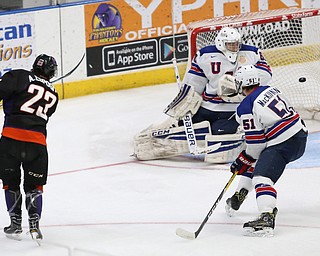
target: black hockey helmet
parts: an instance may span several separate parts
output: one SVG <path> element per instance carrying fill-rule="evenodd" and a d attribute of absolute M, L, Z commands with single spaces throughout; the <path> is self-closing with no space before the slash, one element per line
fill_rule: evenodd
<path fill-rule="evenodd" d="M 33 64 L 33 67 L 32 72 L 36 75 L 44 78 L 48 80 L 49 80 L 55 76 L 57 72 L 57 63 L 54 57 L 46 55 L 47 54 L 39 54 L 41 55 L 37 56 Z"/>

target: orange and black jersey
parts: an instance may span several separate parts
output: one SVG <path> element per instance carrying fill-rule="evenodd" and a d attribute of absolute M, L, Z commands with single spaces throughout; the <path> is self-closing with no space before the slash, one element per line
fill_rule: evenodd
<path fill-rule="evenodd" d="M 46 126 L 49 118 L 56 110 L 58 102 L 58 95 L 53 86 L 50 82 L 35 75 L 29 71 L 20 69 L 18 70 L 13 70 L 4 74 L 0 79 L 0 97 L 3 101 L 3 107 L 5 115 L 4 127 L 3 128 L 2 135 L 16 140 L 36 143 L 46 145 L 46 134 L 47 136 Z"/>

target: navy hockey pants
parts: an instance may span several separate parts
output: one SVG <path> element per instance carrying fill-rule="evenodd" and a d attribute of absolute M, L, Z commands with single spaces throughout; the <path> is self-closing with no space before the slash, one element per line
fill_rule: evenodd
<path fill-rule="evenodd" d="M 254 169 L 253 176 L 261 176 L 270 178 L 275 184 L 282 174 L 285 168 L 288 163 L 298 159 L 304 154 L 307 140 L 307 132 L 301 130 L 289 139 L 277 145 L 271 146 L 263 150 L 256 164 Z"/>

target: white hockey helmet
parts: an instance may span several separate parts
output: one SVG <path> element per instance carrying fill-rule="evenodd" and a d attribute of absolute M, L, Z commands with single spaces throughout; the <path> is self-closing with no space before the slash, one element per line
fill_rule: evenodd
<path fill-rule="evenodd" d="M 257 68 L 253 65 L 246 65 L 239 67 L 235 74 L 235 80 L 237 89 L 240 94 L 244 93 L 243 92 L 243 88 L 251 86 L 259 86 L 260 84 L 260 79 L 259 74 Z"/>
<path fill-rule="evenodd" d="M 235 28 L 229 27 L 225 27 L 220 30 L 215 39 L 215 44 L 218 50 L 220 51 L 226 56 L 228 60 L 232 63 L 236 62 L 238 53 L 240 48 L 241 48 L 241 36 L 237 29 Z"/>

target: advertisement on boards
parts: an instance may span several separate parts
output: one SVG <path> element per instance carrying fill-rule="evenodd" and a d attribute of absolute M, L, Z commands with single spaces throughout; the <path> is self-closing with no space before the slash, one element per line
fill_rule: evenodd
<path fill-rule="evenodd" d="M 90 76 L 117 72 L 162 65 L 171 63 L 174 49 L 178 60 L 187 60 L 188 56 L 188 45 L 185 24 L 181 22 L 180 26 L 172 26 L 171 15 L 165 14 L 168 9 L 170 0 L 165 2 L 166 6 L 156 11 L 156 6 L 149 5 L 148 8 L 137 7 L 138 4 L 134 5 L 134 1 L 130 1 L 130 5 L 125 5 L 123 1 L 109 1 L 102 3 L 94 4 L 85 6 L 86 41 L 87 71 L 87 75 Z M 173 32 L 176 35 L 174 40 L 172 36 Z M 161 18 L 166 16 L 166 19 Z"/>
<path fill-rule="evenodd" d="M 85 19 L 86 47 L 87 65 L 87 77 L 111 73 L 140 69 L 168 64 L 170 64 L 174 53 L 178 61 L 187 61 L 188 57 L 188 41 L 186 32 L 187 26 L 190 22 L 207 19 L 219 16 L 225 16 L 239 14 L 245 12 L 253 12 L 261 10 L 285 8 L 289 6 L 301 7 L 301 0 L 296 1 L 272 0 L 274 1 L 262 0 L 241 0 L 237 1 L 223 0 L 188 0 L 182 1 L 174 0 L 170 1 L 160 0 L 118 0 L 114 1 L 108 1 L 84 5 Z"/>
<path fill-rule="evenodd" d="M 29 67 L 31 69 L 34 58 L 33 54 L 35 46 L 35 41 L 34 16 L 31 14 L 20 13 L 15 15 L 1 16 L 0 23 L 0 77 L 6 72 L 12 69 L 15 69 L 23 67 Z"/>

